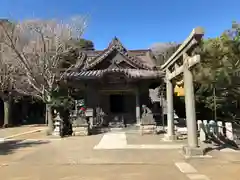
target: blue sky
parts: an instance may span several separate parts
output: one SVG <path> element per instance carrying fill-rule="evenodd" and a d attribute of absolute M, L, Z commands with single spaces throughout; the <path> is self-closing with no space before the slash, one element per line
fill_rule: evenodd
<path fill-rule="evenodd" d="M 195 26 L 203 26 L 206 32 L 206 37 L 212 37 L 220 34 L 225 29 L 229 28 L 233 20 L 240 21 L 240 1 L 238 0 L 157 0 L 1 0 L 0 7 L 0 17 L 18 20 L 37 18 L 49 19 L 52 18 L 65 18 L 77 15 L 90 15 L 89 24 L 84 37 L 93 41 L 95 44 L 96 49 L 104 49 L 112 38 L 116 35 L 128 49 L 138 49 L 149 48 L 153 43 L 160 42 L 167 42 L 171 41 L 180 42 L 184 40 Z"/>

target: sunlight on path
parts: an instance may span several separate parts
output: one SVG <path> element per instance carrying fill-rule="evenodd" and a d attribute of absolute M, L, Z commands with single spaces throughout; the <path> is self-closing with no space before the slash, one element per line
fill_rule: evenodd
<path fill-rule="evenodd" d="M 129 144 L 128 146 L 127 141 L 126 134 L 123 132 L 120 132 L 116 133 L 108 133 L 103 136 L 99 143 L 93 148 L 96 149 L 181 149 L 183 145 L 181 144 Z"/>
<path fill-rule="evenodd" d="M 95 146 L 94 149 L 124 149 L 127 145 L 126 134 L 124 132 L 121 132 L 117 133 L 108 133 L 104 135 L 98 145 Z"/>

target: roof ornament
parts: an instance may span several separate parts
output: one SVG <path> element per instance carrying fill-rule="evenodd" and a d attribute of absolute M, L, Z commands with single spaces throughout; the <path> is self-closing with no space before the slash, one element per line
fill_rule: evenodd
<path fill-rule="evenodd" d="M 119 39 L 115 36 L 110 43 L 108 48 L 114 47 L 119 50 L 124 52 L 128 52 L 127 51 L 122 44 Z"/>
<path fill-rule="evenodd" d="M 121 44 L 117 37 L 115 35 L 114 37 L 110 43 L 109 42 L 109 47 L 115 46 Z"/>

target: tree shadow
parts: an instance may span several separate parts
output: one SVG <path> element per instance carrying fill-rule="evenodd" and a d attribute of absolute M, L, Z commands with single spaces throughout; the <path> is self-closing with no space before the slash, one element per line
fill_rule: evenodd
<path fill-rule="evenodd" d="M 207 147 L 205 150 L 205 154 L 211 151 L 216 150 L 220 151 L 221 150 L 227 148 L 229 148 L 233 150 L 240 150 L 239 146 L 240 145 L 235 142 L 229 139 L 224 136 L 219 136 L 218 138 L 214 136 L 209 136 L 208 138 L 209 142 L 208 143 L 214 142 L 213 143 L 216 145 L 213 147 Z"/>
<path fill-rule="evenodd" d="M 3 142 L 0 142 L 0 156 L 3 155 L 7 155 L 12 154 L 16 152 L 16 150 L 29 147 L 37 146 L 45 144 L 47 144 L 50 142 L 46 140 L 44 141 L 45 140 L 41 140 L 33 141 L 35 140 L 30 141 L 29 139 L 29 141 L 23 140 L 7 140 Z"/>

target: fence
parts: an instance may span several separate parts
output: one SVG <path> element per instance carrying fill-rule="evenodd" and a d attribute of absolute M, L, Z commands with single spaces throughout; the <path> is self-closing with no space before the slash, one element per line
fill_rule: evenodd
<path fill-rule="evenodd" d="M 200 142 L 217 142 L 225 143 L 220 141 L 226 141 L 230 142 L 231 141 L 239 145 L 240 145 L 240 123 L 234 122 L 236 121 L 228 122 L 221 121 L 207 120 L 198 120 L 197 123 L 198 137 L 199 135 Z M 184 126 L 177 124 L 175 125 L 175 129 L 180 138 L 187 138 L 187 132 L 186 121 Z"/>

